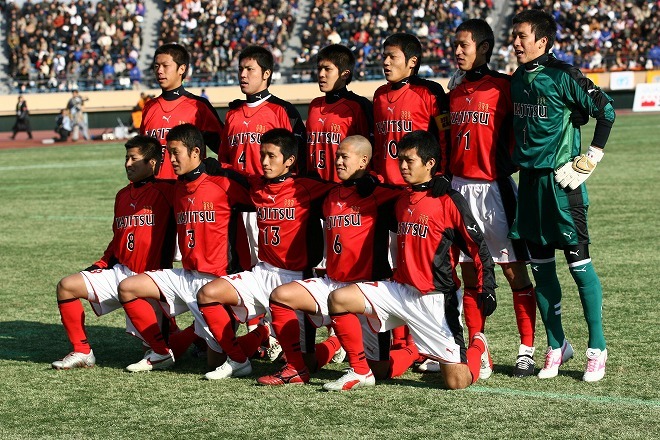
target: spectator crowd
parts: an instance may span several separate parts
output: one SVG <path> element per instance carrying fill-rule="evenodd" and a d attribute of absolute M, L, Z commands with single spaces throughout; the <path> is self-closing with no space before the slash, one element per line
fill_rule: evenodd
<path fill-rule="evenodd" d="M 387 0 L 380 2 L 361 0 L 314 0 L 308 17 L 299 17 L 297 0 L 165 0 L 157 45 L 177 41 L 189 49 L 192 59 L 188 77 L 193 86 L 208 86 L 234 83 L 238 54 L 246 45 L 255 44 L 268 48 L 275 58 L 274 80 L 278 79 L 296 19 L 304 23 L 300 33 L 301 47 L 294 60 L 288 81 L 314 81 L 315 55 L 323 47 L 333 43 L 341 43 L 352 49 L 357 57 L 356 80 L 382 79 L 379 57 L 383 38 L 396 32 L 408 32 L 418 36 L 424 47 L 420 76 L 446 76 L 454 71 L 452 37 L 457 26 L 466 18 L 488 18 L 493 8 L 493 0 Z M 144 79 L 137 62 L 142 43 L 142 27 L 145 11 L 144 0 L 67 0 L 60 2 L 0 2 L 5 14 L 9 64 L 7 68 L 15 92 L 90 90 L 137 88 Z M 526 8 L 542 8 L 552 12 L 560 27 L 553 51 L 557 57 L 586 70 L 599 71 L 652 69 L 660 67 L 660 0 L 514 0 L 514 14 Z M 498 69 L 510 72 L 517 66 L 510 46 L 497 47 L 493 62 Z"/>

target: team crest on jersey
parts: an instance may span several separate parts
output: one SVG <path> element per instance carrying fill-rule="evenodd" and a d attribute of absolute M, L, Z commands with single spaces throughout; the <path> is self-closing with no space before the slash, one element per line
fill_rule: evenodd
<path fill-rule="evenodd" d="M 434 118 L 439 131 L 445 131 L 449 129 L 450 127 L 450 117 L 448 113 L 444 113 L 440 115 L 439 115 Z"/>

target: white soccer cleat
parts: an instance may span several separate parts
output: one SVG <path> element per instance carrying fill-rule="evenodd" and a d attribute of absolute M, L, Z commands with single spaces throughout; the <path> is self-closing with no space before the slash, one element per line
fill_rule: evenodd
<path fill-rule="evenodd" d="M 347 372 L 340 378 L 338 380 L 326 383 L 323 385 L 323 389 L 327 391 L 341 391 L 354 390 L 361 387 L 374 386 L 375 384 L 375 379 L 373 374 L 370 370 L 366 375 L 356 374 L 352 367 L 344 371 Z"/>
<path fill-rule="evenodd" d="M 151 350 L 146 351 L 143 359 L 136 363 L 127 366 L 126 370 L 130 372 L 140 372 L 156 370 L 162 370 L 171 368 L 174 364 L 175 360 L 172 352 L 169 348 L 167 354 L 159 354 Z"/>
<path fill-rule="evenodd" d="M 64 357 L 63 359 L 56 361 L 51 364 L 52 368 L 59 370 L 65 370 L 77 368 L 90 368 L 95 366 L 95 357 L 91 349 L 89 354 L 85 354 L 80 352 L 71 352 Z"/>
<path fill-rule="evenodd" d="M 588 348 L 586 352 L 587 359 L 587 364 L 583 379 L 586 382 L 595 382 L 601 380 L 605 374 L 605 366 L 607 359 L 607 349 L 602 350 L 598 349 Z"/>
<path fill-rule="evenodd" d="M 266 357 L 272 362 L 276 361 L 282 354 L 283 350 L 280 344 L 276 338 L 272 336 L 268 336 L 269 346 L 265 349 Z"/>
<path fill-rule="evenodd" d="M 428 373 L 436 373 L 440 372 L 440 365 L 438 361 L 431 359 L 426 359 L 424 362 L 419 365 L 418 365 L 417 369 L 419 372 Z"/>
<path fill-rule="evenodd" d="M 492 365 L 492 359 L 489 351 L 487 339 L 483 333 L 477 332 L 473 339 L 477 339 L 481 340 L 485 348 L 484 352 L 481 355 L 481 362 L 479 375 L 479 379 L 484 380 L 489 379 L 493 372 Z"/>
<path fill-rule="evenodd" d="M 538 378 L 543 379 L 553 378 L 557 376 L 559 366 L 569 361 L 574 356 L 574 351 L 570 343 L 565 339 L 561 348 L 556 349 L 552 349 L 552 346 L 547 348 L 544 367 L 539 372 L 537 376 Z"/>
<path fill-rule="evenodd" d="M 345 359 L 347 355 L 347 354 L 343 347 L 341 345 L 340 348 L 336 351 L 331 360 L 332 363 L 342 363 Z"/>
<path fill-rule="evenodd" d="M 208 380 L 218 380 L 233 377 L 243 377 L 252 373 L 252 367 L 249 359 L 242 363 L 236 362 L 227 357 L 227 361 L 218 367 L 216 369 L 205 374 L 204 378 Z"/>

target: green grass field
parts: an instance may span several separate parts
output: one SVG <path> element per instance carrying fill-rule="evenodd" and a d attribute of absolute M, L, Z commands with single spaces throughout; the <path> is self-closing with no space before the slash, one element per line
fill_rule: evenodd
<path fill-rule="evenodd" d="M 0 151 L 0 267 L 0 439 L 31 438 L 419 438 L 660 438 L 660 344 L 658 294 L 660 258 L 660 185 L 658 135 L 660 131 L 660 115 L 619 115 L 603 161 L 589 181 L 592 257 L 605 290 L 604 318 L 609 354 L 606 379 L 594 384 L 582 383 L 587 335 L 577 292 L 565 266 L 559 272 L 564 291 L 563 312 L 566 333 L 576 349 L 576 358 L 560 369 L 560 376 L 553 380 L 515 379 L 509 375 L 518 345 L 509 289 L 498 288 L 499 308 L 488 323 L 487 332 L 495 363 L 495 375 L 463 391 L 445 391 L 438 375 L 407 372 L 402 378 L 350 393 L 331 394 L 320 391 L 322 383 L 340 376 L 343 364 L 329 366 L 314 377 L 308 387 L 265 388 L 257 386 L 254 377 L 213 382 L 200 380 L 206 361 L 185 356 L 172 371 L 129 375 L 122 368 L 141 357 L 140 343 L 123 332 L 123 311 L 97 318 L 86 303 L 88 333 L 97 357 L 97 367 L 88 370 L 54 371 L 49 364 L 70 350 L 56 307 L 55 286 L 60 278 L 88 266 L 102 254 L 110 238 L 114 195 L 126 182 L 122 166 L 124 151 L 120 144 L 83 145 Z M 541 364 L 546 342 L 540 319 L 537 324 L 536 361 Z M 272 363 L 254 361 L 255 376 L 274 370 Z M 190 322 L 189 313 L 179 319 L 184 325 Z M 499 272 L 498 285 L 507 286 Z"/>

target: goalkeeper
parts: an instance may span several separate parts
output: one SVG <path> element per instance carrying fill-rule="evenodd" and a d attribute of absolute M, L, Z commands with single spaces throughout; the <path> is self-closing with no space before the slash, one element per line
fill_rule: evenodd
<path fill-rule="evenodd" d="M 571 274 L 577 286 L 588 327 L 587 364 L 583 379 L 591 383 L 604 377 L 607 352 L 602 323 L 602 287 L 590 259 L 587 223 L 588 198 L 584 183 L 603 156 L 603 150 L 615 118 L 612 100 L 576 68 L 555 58 L 549 51 L 553 47 L 557 26 L 552 16 L 540 10 L 526 10 L 514 16 L 512 34 L 514 50 L 519 66 L 511 80 L 516 142 L 512 160 L 520 167 L 518 212 L 509 238 L 526 240 L 531 258 L 531 266 L 536 285 L 538 307 L 546 329 L 548 344 L 544 368 L 538 374 L 538 378 L 551 378 L 557 376 L 559 366 L 573 357 L 573 349 L 566 339 L 562 326 L 561 289 L 556 273 L 555 249 L 563 250 Z M 587 122 L 590 116 L 597 119 L 593 139 L 585 155 L 581 153 L 580 126 Z"/>

